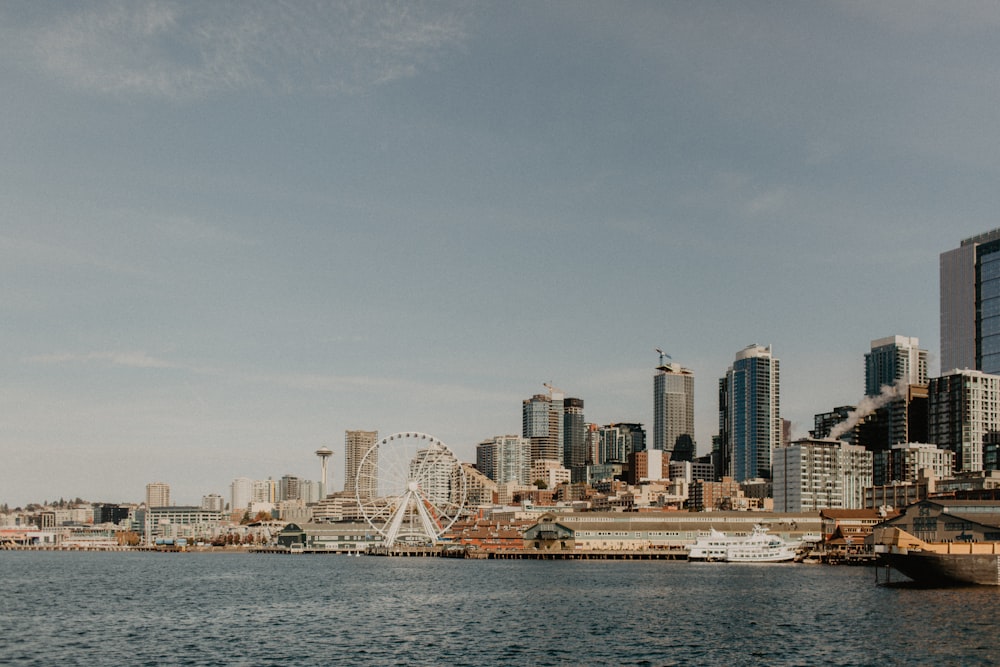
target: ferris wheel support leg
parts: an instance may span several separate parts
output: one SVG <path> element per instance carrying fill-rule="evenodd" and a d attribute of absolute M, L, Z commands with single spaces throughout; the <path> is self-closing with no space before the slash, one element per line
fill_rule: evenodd
<path fill-rule="evenodd" d="M 400 500 L 400 503 L 392 517 L 385 535 L 385 547 L 389 548 L 393 546 L 397 536 L 404 517 L 407 511 L 407 507 L 411 499 L 412 492 L 408 491 Z"/>
<path fill-rule="evenodd" d="M 436 523 L 429 514 L 422 500 L 418 498 L 416 505 L 419 516 L 426 535 L 429 537 L 431 542 L 436 542 L 439 532 L 439 528 Z"/>

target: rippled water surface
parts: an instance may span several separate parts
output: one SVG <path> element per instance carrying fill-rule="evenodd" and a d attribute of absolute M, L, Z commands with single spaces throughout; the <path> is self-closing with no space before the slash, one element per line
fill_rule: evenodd
<path fill-rule="evenodd" d="M 377 664 L 476 665 L 889 665 L 1000 664 L 1000 644 L 995 623 L 1000 611 L 1000 590 L 992 588 L 926 589 L 875 586 L 873 569 L 793 565 L 698 564 L 682 562 L 560 561 L 477 561 L 300 555 L 0 552 L 0 665 L 352 665 Z"/>

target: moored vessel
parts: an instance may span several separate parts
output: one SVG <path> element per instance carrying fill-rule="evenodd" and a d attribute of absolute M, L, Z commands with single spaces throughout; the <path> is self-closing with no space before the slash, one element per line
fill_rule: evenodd
<path fill-rule="evenodd" d="M 783 562 L 792 561 L 796 556 L 796 546 L 788 543 L 779 537 L 768 533 L 765 527 L 756 525 L 750 535 L 732 536 L 711 528 L 709 536 L 700 537 L 689 550 L 688 559 L 696 561 L 743 562 Z"/>

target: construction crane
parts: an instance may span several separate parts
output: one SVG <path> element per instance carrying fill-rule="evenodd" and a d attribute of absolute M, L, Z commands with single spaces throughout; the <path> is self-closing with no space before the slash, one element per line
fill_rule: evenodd
<path fill-rule="evenodd" d="M 543 385 L 550 392 L 550 396 L 555 393 L 562 394 L 564 395 L 566 393 L 564 391 L 554 386 L 550 383 L 543 383 Z"/>
<path fill-rule="evenodd" d="M 665 353 L 662 349 L 658 348 L 654 348 L 659 355 L 659 366 L 664 366 L 664 358 L 672 360 L 672 357 L 668 354 Z"/>

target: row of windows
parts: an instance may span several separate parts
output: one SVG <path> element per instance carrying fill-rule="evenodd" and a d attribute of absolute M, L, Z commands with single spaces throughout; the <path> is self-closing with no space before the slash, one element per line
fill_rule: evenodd
<path fill-rule="evenodd" d="M 666 538 L 678 538 L 682 536 L 680 532 L 674 531 L 647 531 L 643 532 L 637 531 L 631 533 L 623 531 L 579 531 L 575 534 L 580 537 L 633 537 L 639 539 L 644 537 L 649 538 L 657 537 Z"/>

